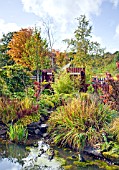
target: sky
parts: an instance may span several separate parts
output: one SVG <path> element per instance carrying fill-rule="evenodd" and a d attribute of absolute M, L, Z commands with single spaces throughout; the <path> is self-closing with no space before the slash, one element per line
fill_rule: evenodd
<path fill-rule="evenodd" d="M 45 22 L 49 26 L 53 36 L 54 44 L 53 48 L 61 50 L 65 48 L 66 46 L 62 40 L 69 38 L 73 38 L 75 29 L 77 28 L 77 22 L 76 18 L 80 17 L 80 15 L 85 15 L 89 21 L 90 25 L 92 25 L 92 40 L 97 42 L 101 44 L 101 48 L 106 48 L 106 51 L 109 52 L 114 53 L 115 51 L 119 51 L 119 0 L 0 0 L 0 39 L 3 34 L 7 34 L 8 32 L 17 31 L 22 28 L 35 27 L 40 27 L 42 32 L 45 37 L 45 28 L 43 23 Z"/>

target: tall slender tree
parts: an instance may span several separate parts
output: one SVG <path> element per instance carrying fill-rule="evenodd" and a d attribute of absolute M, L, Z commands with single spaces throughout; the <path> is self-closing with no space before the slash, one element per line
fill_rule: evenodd
<path fill-rule="evenodd" d="M 36 27 L 31 37 L 26 41 L 25 46 L 25 54 L 23 51 L 23 60 L 27 61 L 28 65 L 28 67 L 32 70 L 36 70 L 37 72 L 37 80 L 39 83 L 39 76 L 40 70 L 46 68 L 50 67 L 50 60 L 48 56 L 48 46 L 46 40 L 42 39 L 41 37 L 41 33 Z"/>
<path fill-rule="evenodd" d="M 78 24 L 77 28 L 74 33 L 74 38 L 69 40 L 70 39 L 65 40 L 65 42 L 67 42 L 69 47 L 71 48 L 71 52 L 72 50 L 74 55 L 72 62 L 77 66 L 81 66 L 84 67 L 88 65 L 90 65 L 91 62 L 94 57 L 99 56 L 101 56 L 103 51 L 100 47 L 99 43 L 91 41 L 92 35 L 91 36 L 92 31 L 92 27 L 87 19 L 85 15 L 81 15 L 78 19 L 77 17 Z"/>

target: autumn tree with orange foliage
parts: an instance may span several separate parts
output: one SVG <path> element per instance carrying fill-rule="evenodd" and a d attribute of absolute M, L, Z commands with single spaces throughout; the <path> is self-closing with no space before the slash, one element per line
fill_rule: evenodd
<path fill-rule="evenodd" d="M 33 32 L 34 31 L 30 28 L 27 29 L 26 27 L 25 29 L 21 29 L 20 31 L 14 33 L 11 41 L 9 42 L 8 47 L 9 49 L 7 53 L 16 63 L 24 66 L 27 66 L 27 62 L 23 60 L 22 55 L 24 53 L 26 53 L 25 48 L 25 44 L 28 39 L 30 39 L 31 36 Z"/>
<path fill-rule="evenodd" d="M 19 64 L 28 68 L 33 71 L 34 70 L 38 71 L 37 72 L 37 80 L 39 83 L 39 74 L 40 70 L 45 68 L 50 67 L 48 53 L 48 48 L 46 40 L 43 40 L 41 37 L 41 33 L 37 28 L 33 29 L 31 28 L 27 28 L 29 29 L 22 29 L 14 34 L 12 39 L 8 45 L 9 48 L 8 53 L 15 62 Z"/>
<path fill-rule="evenodd" d="M 66 65 L 66 63 L 67 65 L 69 61 L 68 54 L 67 56 L 66 52 L 61 52 L 57 50 L 53 50 L 53 52 L 55 55 L 55 62 L 56 66 L 60 67 L 60 68 Z"/>

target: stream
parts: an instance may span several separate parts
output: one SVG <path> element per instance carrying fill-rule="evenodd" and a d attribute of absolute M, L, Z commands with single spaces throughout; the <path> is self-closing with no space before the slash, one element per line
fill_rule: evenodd
<path fill-rule="evenodd" d="M 53 148 L 46 143 L 42 140 L 38 140 L 36 146 L 27 146 L 18 145 L 13 143 L 9 144 L 0 144 L 0 170 L 62 170 L 66 169 L 73 170 L 100 170 L 102 169 L 97 167 L 99 166 L 91 165 L 87 167 L 79 166 L 75 164 L 74 163 L 77 158 L 75 157 L 77 156 L 76 153 L 68 149 L 64 149 L 56 147 Z"/>

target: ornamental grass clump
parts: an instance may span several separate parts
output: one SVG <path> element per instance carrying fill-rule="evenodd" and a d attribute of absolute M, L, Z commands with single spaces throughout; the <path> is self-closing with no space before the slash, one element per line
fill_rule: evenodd
<path fill-rule="evenodd" d="M 72 148 L 77 150 L 81 147 L 83 147 L 86 145 L 93 145 L 97 143 L 98 142 L 102 142 L 103 140 L 103 136 L 102 134 L 107 131 L 109 124 L 113 118 L 114 116 L 114 111 L 111 111 L 106 105 L 102 104 L 98 101 L 95 98 L 91 99 L 90 95 L 86 94 L 81 94 L 79 98 L 75 98 L 70 102 L 60 107 L 54 112 L 51 115 L 48 122 L 49 124 L 49 129 L 48 129 L 55 144 L 58 144 L 62 146 L 68 146 Z"/>
<path fill-rule="evenodd" d="M 113 135 L 118 143 L 119 141 L 119 117 L 118 117 L 113 120 L 115 121 L 112 121 L 110 131 Z"/>
<path fill-rule="evenodd" d="M 22 142 L 26 140 L 28 136 L 28 130 L 22 125 L 16 125 L 18 124 L 14 125 L 11 124 L 9 128 L 9 130 L 8 134 L 11 141 L 18 142 Z"/>

